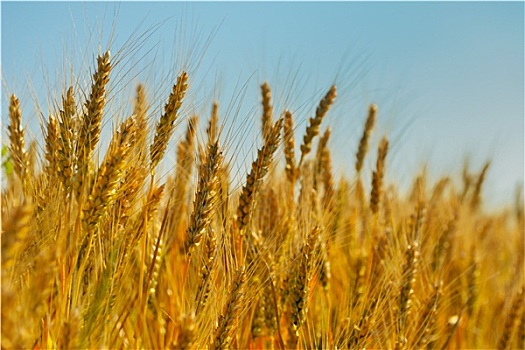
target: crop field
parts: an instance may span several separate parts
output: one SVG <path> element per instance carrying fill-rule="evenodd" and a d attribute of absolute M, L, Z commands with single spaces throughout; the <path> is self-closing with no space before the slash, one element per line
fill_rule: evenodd
<path fill-rule="evenodd" d="M 342 95 L 336 84 L 318 87 L 324 92 L 313 109 L 300 116 L 294 108 L 278 109 L 274 96 L 284 93 L 269 80 L 259 82 L 258 120 L 249 127 L 258 130 L 249 166 L 238 182 L 232 161 L 232 131 L 225 128 L 225 107 L 213 99 L 204 102 L 209 114 L 194 114 L 191 107 L 193 80 L 192 70 L 179 69 L 169 90 L 153 93 L 156 87 L 134 84 L 132 100 L 114 98 L 121 92 L 113 51 L 102 51 L 86 69 L 87 87 L 71 78 L 71 85 L 50 93 L 51 108 L 41 120 L 42 137 L 35 142 L 26 131 L 27 117 L 20 96 L 29 96 L 25 91 L 12 91 L 4 101 L 8 105 L 3 142 L 1 212 L 1 349 L 424 349 L 525 348 L 525 240 L 522 189 L 506 207 L 487 206 L 484 190 L 492 162 L 475 169 L 464 163 L 462 175 L 452 174 L 433 181 L 425 170 L 411 175 L 411 188 L 404 191 L 390 172 L 391 141 L 388 134 L 378 133 L 377 124 L 382 117 L 382 105 L 364 103 L 352 154 L 353 169 L 345 174 L 334 171 L 332 136 L 339 131 L 326 122 Z M 114 82 L 110 104 L 108 83 Z M 173 160 L 165 158 L 170 151 L 177 156 Z M 308 119 L 304 128 L 296 121 Z"/>

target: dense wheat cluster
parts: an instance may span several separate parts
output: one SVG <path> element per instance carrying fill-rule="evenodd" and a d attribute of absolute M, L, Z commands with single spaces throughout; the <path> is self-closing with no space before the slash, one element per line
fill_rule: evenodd
<path fill-rule="evenodd" d="M 525 348 L 524 265 L 523 205 L 519 197 L 512 208 L 488 213 L 483 206 L 483 183 L 490 164 L 474 173 L 466 166 L 462 179 L 445 178 L 430 184 L 425 172 L 415 176 L 410 193 L 401 193 L 388 172 L 389 142 L 386 134 L 377 145 L 372 144 L 375 121 L 381 118 L 380 105 L 363 106 L 361 139 L 356 139 L 355 176 L 340 178 L 333 173 L 330 146 L 331 129 L 322 122 L 338 99 L 336 86 L 326 86 L 326 93 L 310 116 L 306 130 L 295 130 L 294 121 L 306 117 L 273 108 L 271 83 L 261 84 L 260 140 L 256 156 L 240 186 L 233 185 L 218 103 L 212 101 L 206 129 L 200 130 L 198 118 L 181 110 L 191 90 L 192 76 L 182 70 L 162 101 L 149 101 L 147 86 L 138 85 L 131 115 L 117 126 L 107 148 L 99 143 L 104 120 L 116 118 L 107 104 L 107 85 L 112 77 L 112 59 L 108 51 L 100 56 L 93 70 L 90 91 L 78 91 L 73 86 L 54 97 L 57 108 L 48 115 L 43 145 L 28 147 L 19 98 L 10 95 L 6 145 L 11 166 L 4 165 L 5 187 L 2 192 L 2 311 L 2 349 L 86 348 L 181 349 L 364 349 Z M 168 177 L 160 177 L 156 170 L 165 156 L 171 138 L 179 124 L 186 128 L 185 137 L 178 141 L 176 163 Z M 376 167 L 370 175 L 362 164 L 370 148 Z M 164 105 L 159 115 L 150 112 L 150 105 Z"/>

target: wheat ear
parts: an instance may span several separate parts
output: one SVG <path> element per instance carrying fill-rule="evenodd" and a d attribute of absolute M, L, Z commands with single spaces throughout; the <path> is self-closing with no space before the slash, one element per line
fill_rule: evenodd
<path fill-rule="evenodd" d="M 283 136 L 284 150 L 286 165 L 285 169 L 288 180 L 293 184 L 295 181 L 297 174 L 295 156 L 295 145 L 293 119 L 291 111 L 285 111 L 284 116 Z"/>
<path fill-rule="evenodd" d="M 318 135 L 319 131 L 319 127 L 323 119 L 333 102 L 337 94 L 335 85 L 332 85 L 329 90 L 320 102 L 316 110 L 315 117 L 313 118 L 309 118 L 309 124 L 307 127 L 306 132 L 303 139 L 303 143 L 300 148 L 301 150 L 301 155 L 299 163 L 299 168 L 302 163 L 304 158 L 311 150 L 312 142 L 314 138 Z"/>
<path fill-rule="evenodd" d="M 376 166 L 376 170 L 373 172 L 372 185 L 371 195 L 370 200 L 370 206 L 371 210 L 374 214 L 377 213 L 382 192 L 383 180 L 385 169 L 385 162 L 389 144 L 387 139 L 383 138 L 379 146 L 378 150 L 378 154 Z"/>
<path fill-rule="evenodd" d="M 47 124 L 47 130 L 45 146 L 45 158 L 47 161 L 47 175 L 51 176 L 55 176 L 57 173 L 59 165 L 58 159 L 59 147 L 59 128 L 57 119 L 52 115 L 50 115 L 49 120 Z"/>
<path fill-rule="evenodd" d="M 475 210 L 478 208 L 481 202 L 481 189 L 485 179 L 488 170 L 490 166 L 490 162 L 486 162 L 475 184 L 474 191 L 472 195 L 471 203 L 470 204 L 472 209 Z"/>
<path fill-rule="evenodd" d="M 271 130 L 273 122 L 272 118 L 273 112 L 273 107 L 271 103 L 271 90 L 269 84 L 265 82 L 261 85 L 262 103 L 263 111 L 261 120 L 262 122 L 262 131 L 263 139 L 266 140 L 270 135 Z"/>
<path fill-rule="evenodd" d="M 371 104 L 369 108 L 368 116 L 366 120 L 365 125 L 362 136 L 359 143 L 358 150 L 356 154 L 356 164 L 355 166 L 357 173 L 360 173 L 363 165 L 364 159 L 368 151 L 368 147 L 369 139 L 373 130 L 376 119 L 378 108 L 376 104 Z"/>
<path fill-rule="evenodd" d="M 521 287 L 518 292 L 515 296 L 512 302 L 511 307 L 507 316 L 505 323 L 503 332 L 499 340 L 498 345 L 498 349 L 508 349 L 511 341 L 512 336 L 517 325 L 518 319 L 522 308 L 524 308 L 524 287 Z"/>
<path fill-rule="evenodd" d="M 321 182 L 322 180 L 324 190 L 323 199 L 322 203 L 325 208 L 331 209 L 333 200 L 335 194 L 332 167 L 331 155 L 329 147 L 327 146 L 331 133 L 330 127 L 327 129 L 321 138 L 319 142 L 317 154 L 317 175 L 321 177 Z"/>
<path fill-rule="evenodd" d="M 418 242 L 411 242 L 405 251 L 405 263 L 403 267 L 403 272 L 400 293 L 399 292 L 398 317 L 400 327 L 396 344 L 396 348 L 405 347 L 407 341 L 405 333 L 407 321 L 412 305 L 413 296 L 414 292 L 412 288 L 415 282 L 415 277 L 418 270 L 419 256 L 419 249 Z"/>
<path fill-rule="evenodd" d="M 312 269 L 314 262 L 314 254 L 319 236 L 319 228 L 315 227 L 309 234 L 303 245 L 297 267 L 294 272 L 294 276 L 292 276 L 292 289 L 290 297 L 291 307 L 291 316 L 293 333 L 297 336 L 306 316 L 308 305 L 309 284 L 312 276 Z"/>
<path fill-rule="evenodd" d="M 463 189 L 460 196 L 461 201 L 463 201 L 466 197 L 472 185 L 473 177 L 470 173 L 469 170 L 469 161 L 465 160 L 463 165 L 462 174 Z"/>
<path fill-rule="evenodd" d="M 134 147 L 134 152 L 138 162 L 140 165 L 146 167 L 147 165 L 147 148 L 146 144 L 148 135 L 148 119 L 147 121 L 148 106 L 146 93 L 144 85 L 139 84 L 136 89 L 136 93 L 133 105 L 133 113 L 136 119 L 136 130 Z"/>
<path fill-rule="evenodd" d="M 15 208 L 10 212 L 7 220 L 2 218 L 2 231 L 1 236 L 2 240 L 1 249 L 1 270 L 4 278 L 8 275 L 4 273 L 9 270 L 15 263 L 17 254 L 23 249 L 27 239 L 31 232 L 31 220 L 35 206 L 29 201 L 25 201 Z"/>
<path fill-rule="evenodd" d="M 134 118 L 130 117 L 126 121 L 122 123 L 119 130 L 112 139 L 105 159 L 98 172 L 97 178 L 85 207 L 83 217 L 83 227 L 86 232 L 92 232 L 97 228 L 101 218 L 105 212 L 107 207 L 111 205 L 117 196 L 116 192 L 121 180 L 124 169 L 127 163 L 127 159 L 130 149 L 130 140 L 134 138 L 132 135 L 135 129 Z"/>
<path fill-rule="evenodd" d="M 198 153 L 199 161 L 201 164 L 206 162 L 206 152 L 209 146 L 215 142 L 218 137 L 218 102 L 214 101 L 212 105 L 211 115 L 206 129 L 207 140 L 205 145 L 203 146 L 199 143 Z"/>
<path fill-rule="evenodd" d="M 9 113 L 10 124 L 8 125 L 9 139 L 10 142 L 9 149 L 10 154 L 13 160 L 13 167 L 14 171 L 22 182 L 24 184 L 28 181 L 29 158 L 28 154 L 25 148 L 25 132 L 21 125 L 22 116 L 19 99 L 14 95 L 10 96 Z"/>
<path fill-rule="evenodd" d="M 194 315 L 182 315 L 180 322 L 180 330 L 177 339 L 177 345 L 175 348 L 183 350 L 195 349 L 195 343 L 197 336 L 195 330 L 196 326 L 195 317 Z"/>
<path fill-rule="evenodd" d="M 68 194 L 70 189 L 74 173 L 74 143 L 76 139 L 76 127 L 74 118 L 76 113 L 76 104 L 72 87 L 69 87 L 66 94 L 62 99 L 62 110 L 59 111 L 59 137 L 57 157 L 58 165 L 58 175 L 64 187 L 66 195 Z"/>
<path fill-rule="evenodd" d="M 193 211 L 190 218 L 190 223 L 188 228 L 185 246 L 185 250 L 189 253 L 192 248 L 199 245 L 203 234 L 206 229 L 210 224 L 214 207 L 217 201 L 216 189 L 218 185 L 218 171 L 221 167 L 222 157 L 218 142 L 216 142 L 208 148 L 206 162 L 200 166 L 199 173 L 199 180 L 195 198 Z"/>
<path fill-rule="evenodd" d="M 241 234 L 250 221 L 253 210 L 253 206 L 255 202 L 255 198 L 259 190 L 261 182 L 268 171 L 270 165 L 274 154 L 277 148 L 279 142 L 280 132 L 283 124 L 283 120 L 281 117 L 274 125 L 268 138 L 262 148 L 258 150 L 257 158 L 252 164 L 251 171 L 248 175 L 245 184 L 242 189 L 237 210 L 237 224 Z"/>
<path fill-rule="evenodd" d="M 174 123 L 178 115 L 178 111 L 180 108 L 187 89 L 187 84 L 188 76 L 186 72 L 182 72 L 179 76 L 175 85 L 164 108 L 164 112 L 156 126 L 156 130 L 153 143 L 150 148 L 151 170 L 155 169 L 155 168 L 163 156 L 174 129 Z"/>
<path fill-rule="evenodd" d="M 88 173 L 89 165 L 94 150 L 100 138 L 102 116 L 106 102 L 106 87 L 109 81 L 109 75 L 112 67 L 110 61 L 110 52 L 108 51 L 103 55 L 97 57 L 97 69 L 93 75 L 93 80 L 90 95 L 85 104 L 85 110 L 81 122 L 77 144 L 76 158 L 77 164 L 77 177 L 75 183 L 75 190 L 78 198 L 80 197 L 85 180 L 85 177 Z"/>
<path fill-rule="evenodd" d="M 517 337 L 518 345 L 519 348 L 525 349 L 525 307 L 522 307 L 521 317 L 520 320 Z"/>
<path fill-rule="evenodd" d="M 217 350 L 222 349 L 227 349 L 231 348 L 231 344 L 234 331 L 234 322 L 239 312 L 244 296 L 245 270 L 243 265 L 238 272 L 229 292 L 229 297 L 226 303 L 224 312 L 219 317 L 218 326 L 215 332 L 214 341 L 211 348 Z"/>
<path fill-rule="evenodd" d="M 218 112 L 218 102 L 215 101 L 212 106 L 212 110 L 210 119 L 206 130 L 208 139 L 208 143 L 209 145 L 214 144 L 218 137 L 218 117 L 219 119 Z"/>
<path fill-rule="evenodd" d="M 205 249 L 206 259 L 201 268 L 200 273 L 200 280 L 196 295 L 196 309 L 195 314 L 198 315 L 205 306 L 209 296 L 211 289 L 211 282 L 213 277 L 213 273 L 215 269 L 215 259 L 217 247 L 216 236 L 215 232 L 211 226 L 208 230 L 208 234 L 205 241 L 206 242 Z"/>
<path fill-rule="evenodd" d="M 185 138 L 178 143 L 177 148 L 176 173 L 172 190 L 172 194 L 176 194 L 176 203 L 182 204 L 186 195 L 187 187 L 192 171 L 195 158 L 194 152 L 195 144 L 196 127 L 198 120 L 198 116 L 193 116 L 189 118 L 185 134 Z"/>
<path fill-rule="evenodd" d="M 194 115 L 188 119 L 188 123 L 184 139 L 177 146 L 177 171 L 180 173 L 177 176 L 179 181 L 183 181 L 179 185 L 186 187 L 187 181 L 191 175 L 192 169 L 195 159 L 194 153 L 195 145 L 195 141 L 196 127 L 198 123 L 198 117 Z M 186 189 L 176 188 L 176 190 L 183 190 L 184 193 Z"/>
<path fill-rule="evenodd" d="M 172 202 L 170 218 L 168 222 L 168 229 L 169 235 L 167 241 L 167 245 L 168 249 L 172 249 L 174 241 L 181 242 L 184 244 L 186 229 L 181 227 L 186 223 L 187 203 L 187 195 L 195 158 L 194 150 L 195 146 L 195 137 L 197 120 L 197 116 L 192 116 L 188 121 L 188 123 L 184 139 L 178 143 L 177 148 L 176 174 L 170 191 L 170 195 Z M 183 249 L 183 244 L 178 246 Z"/>
<path fill-rule="evenodd" d="M 317 179 L 322 172 L 322 166 L 324 153 L 327 148 L 327 146 L 329 139 L 331 135 L 331 131 L 330 128 L 327 128 L 324 133 L 323 136 L 320 137 L 319 142 L 317 148 L 316 158 L 315 169 L 315 176 L 314 180 L 317 181 Z M 314 183 L 314 186 L 317 191 L 317 185 L 318 184 Z"/>
<path fill-rule="evenodd" d="M 421 326 L 421 333 L 418 342 L 415 346 L 423 348 L 431 343 L 433 338 L 435 338 L 435 326 L 437 321 L 438 311 L 438 305 L 442 292 L 443 281 L 441 281 L 432 287 L 434 288 L 432 293 L 426 301 L 423 311 L 421 315 L 419 323 Z"/>
<path fill-rule="evenodd" d="M 147 113 L 148 109 L 146 93 L 144 85 L 138 84 L 136 89 L 136 93 L 133 106 L 133 113 L 137 121 L 137 129 L 147 129 Z"/>
<path fill-rule="evenodd" d="M 148 195 L 146 202 L 142 205 L 141 213 L 136 223 L 136 228 L 134 231 L 134 235 L 131 239 L 127 241 L 126 247 L 133 247 L 133 244 L 137 242 L 140 238 L 147 228 L 149 223 L 153 220 L 155 214 L 158 210 L 159 205 L 164 193 L 165 186 L 164 184 L 159 187 L 153 187 Z"/>
<path fill-rule="evenodd" d="M 468 292 L 467 307 L 468 316 L 472 317 L 475 309 L 479 294 L 479 288 L 478 290 L 480 272 L 478 260 L 476 256 L 476 250 L 477 244 L 473 243 L 470 250 L 470 262 L 467 277 Z"/>

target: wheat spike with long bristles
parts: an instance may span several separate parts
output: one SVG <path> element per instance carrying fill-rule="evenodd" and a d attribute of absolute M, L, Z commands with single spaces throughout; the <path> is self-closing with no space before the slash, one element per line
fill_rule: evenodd
<path fill-rule="evenodd" d="M 179 76 L 175 85 L 164 108 L 164 112 L 156 126 L 156 130 L 153 143 L 150 148 L 150 156 L 151 164 L 150 166 L 153 171 L 163 156 L 174 129 L 174 123 L 178 115 L 178 111 L 180 108 L 188 86 L 187 82 L 188 76 L 186 72 L 182 72 Z"/>
<path fill-rule="evenodd" d="M 506 318 L 504 328 L 499 340 L 498 345 L 498 349 L 508 349 L 515 329 L 519 320 L 518 318 L 525 304 L 524 299 L 524 287 L 521 287 L 515 295 Z"/>
<path fill-rule="evenodd" d="M 147 114 L 148 112 L 148 106 L 145 87 L 141 84 L 139 84 L 136 89 L 136 94 L 133 105 L 133 114 L 136 119 L 136 128 L 135 141 L 133 146 L 135 150 L 134 152 L 138 159 L 137 160 L 139 164 L 146 166 L 147 164 L 147 148 L 148 126 Z"/>
<path fill-rule="evenodd" d="M 196 325 L 195 324 L 195 316 L 186 314 L 181 317 L 180 322 L 180 330 L 177 339 L 177 343 L 174 347 L 178 349 L 185 350 L 195 349 L 195 342 L 197 335 L 195 332 Z"/>
<path fill-rule="evenodd" d="M 520 318 L 518 331 L 517 338 L 517 343 L 519 348 L 525 348 L 525 307 L 522 307 L 521 316 Z"/>
<path fill-rule="evenodd" d="M 334 178 L 332 168 L 332 163 L 330 150 L 328 148 L 323 152 L 322 159 L 322 168 L 324 193 L 323 198 L 323 206 L 331 210 L 334 203 L 335 192 Z"/>
<path fill-rule="evenodd" d="M 242 234 L 244 229 L 248 224 L 252 215 L 253 207 L 252 209 L 261 182 L 268 171 L 271 162 L 278 145 L 281 129 L 283 124 L 283 120 L 281 117 L 274 125 L 268 138 L 262 148 L 258 150 L 257 158 L 252 164 L 251 171 L 246 178 L 246 182 L 241 191 L 237 213 L 237 225 Z"/>
<path fill-rule="evenodd" d="M 379 207 L 379 203 L 381 199 L 383 183 L 383 179 L 385 170 L 385 161 L 388 150 L 389 143 L 387 139 L 383 138 L 379 146 L 378 150 L 378 154 L 376 166 L 376 169 L 373 174 L 371 195 L 370 198 L 370 208 L 373 213 L 377 213 Z"/>
<path fill-rule="evenodd" d="M 337 94 L 335 85 L 332 85 L 329 90 L 320 102 L 316 110 L 315 117 L 313 118 L 309 118 L 309 124 L 306 130 L 301 147 L 301 155 L 299 165 L 301 165 L 305 156 L 310 152 L 312 144 L 313 139 L 318 135 L 319 131 L 319 127 L 324 117 L 328 111 L 334 100 Z"/>
<path fill-rule="evenodd" d="M 330 128 L 327 128 L 324 133 L 320 138 L 317 148 L 315 171 L 318 178 L 321 174 L 323 170 L 322 167 L 324 153 L 327 147 L 328 142 L 331 134 L 331 132 Z M 313 185 L 317 188 L 316 184 Z M 316 180 L 317 182 L 317 179 L 313 179 Z"/>
<path fill-rule="evenodd" d="M 76 107 L 74 95 L 72 86 L 66 91 L 66 96 L 62 97 L 62 110 L 59 111 L 59 121 L 58 119 L 60 133 L 59 137 L 57 153 L 58 169 L 58 175 L 64 187 L 66 195 L 68 194 L 70 189 L 74 173 L 74 166 L 75 162 L 74 155 L 74 149 L 76 137 L 76 122 L 74 118 L 76 113 Z"/>
<path fill-rule="evenodd" d="M 198 186 L 195 197 L 193 212 L 192 212 L 186 237 L 185 250 L 189 253 L 192 248 L 198 245 L 206 228 L 210 223 L 216 201 L 216 188 L 218 185 L 218 171 L 221 167 L 222 155 L 217 141 L 215 143 L 208 148 L 206 162 L 202 164 L 199 170 L 199 179 Z"/>
<path fill-rule="evenodd" d="M 81 196 L 82 188 L 85 183 L 85 177 L 88 173 L 93 152 L 100 138 L 102 118 L 106 101 L 106 86 L 109 81 L 109 75 L 112 67 L 110 61 L 110 52 L 106 51 L 103 56 L 98 56 L 97 61 L 97 69 L 93 75 L 93 80 L 90 95 L 85 104 L 85 111 L 82 117 L 79 132 L 76 148 L 77 174 L 75 182 L 75 190 L 77 198 Z"/>
<path fill-rule="evenodd" d="M 215 350 L 224 349 L 229 349 L 231 346 L 234 328 L 234 322 L 243 301 L 244 293 L 243 289 L 245 282 L 245 269 L 243 265 L 237 273 L 229 292 L 229 297 L 225 305 L 224 312 L 220 315 L 217 328 L 215 332 L 214 341 L 211 348 Z"/>
<path fill-rule="evenodd" d="M 438 307 L 438 303 L 440 299 L 442 293 L 442 289 L 443 281 L 441 281 L 433 286 L 433 291 L 425 303 L 425 305 L 419 321 L 421 333 L 417 342 L 417 347 L 422 347 L 426 346 L 432 342 L 433 338 L 435 338 L 435 325 L 437 321 Z"/>
<path fill-rule="evenodd" d="M 213 228 L 209 228 L 207 236 L 205 242 L 205 256 L 206 258 L 201 268 L 200 273 L 200 279 L 196 295 L 196 307 L 195 314 L 198 315 L 206 305 L 211 289 L 211 282 L 214 275 L 216 260 L 217 240 L 215 232 Z"/>
<path fill-rule="evenodd" d="M 289 298 L 291 307 L 291 315 L 292 327 L 291 334 L 292 342 L 291 346 L 293 347 L 297 344 L 292 343 L 297 340 L 293 336 L 297 337 L 299 335 L 299 331 L 305 319 L 308 306 L 308 295 L 310 291 L 309 286 L 310 280 L 312 276 L 312 269 L 314 262 L 314 254 L 319 236 L 319 228 L 315 227 L 308 235 L 304 243 L 298 256 L 299 259 L 298 264 L 296 269 L 293 269 L 293 275 L 291 276 L 292 286 L 291 293 Z"/>
<path fill-rule="evenodd" d="M 463 189 L 460 195 L 460 197 L 461 201 L 465 200 L 466 197 L 471 188 L 472 184 L 473 178 L 472 174 L 469 171 L 469 163 L 468 159 L 464 161 L 462 172 L 462 175 Z"/>
<path fill-rule="evenodd" d="M 293 119 L 292 114 L 289 110 L 284 113 L 283 139 L 284 147 L 284 152 L 286 163 L 285 171 L 288 179 L 292 184 L 295 182 L 296 175 L 295 152 L 295 143 L 293 125 Z"/>
<path fill-rule="evenodd" d="M 137 120 L 137 128 L 142 129 L 147 127 L 147 113 L 148 109 L 146 93 L 144 85 L 138 84 L 136 90 L 136 94 L 133 105 L 133 114 Z"/>
<path fill-rule="evenodd" d="M 199 159 L 200 163 L 204 163 L 206 160 L 206 152 L 207 148 L 217 140 L 218 136 L 218 129 L 219 125 L 218 114 L 218 102 L 214 101 L 212 105 L 211 115 L 206 129 L 207 141 L 205 146 L 200 145 L 199 150 Z"/>
<path fill-rule="evenodd" d="M 97 228 L 101 218 L 104 213 L 106 208 L 115 200 L 117 188 L 119 186 L 130 149 L 130 141 L 133 137 L 135 127 L 134 122 L 134 118 L 130 117 L 126 121 L 122 123 L 119 130 L 114 136 L 112 140 L 106 157 L 98 172 L 96 181 L 92 189 L 88 200 L 84 208 L 83 225 L 85 232 L 92 232 Z"/>
<path fill-rule="evenodd" d="M 208 138 L 208 144 L 212 144 L 217 140 L 218 136 L 218 126 L 219 120 L 218 109 L 219 107 L 218 102 L 215 101 L 212 106 L 212 110 L 210 119 L 206 131 Z"/>
<path fill-rule="evenodd" d="M 378 109 L 377 105 L 371 103 L 369 110 L 368 116 L 366 120 L 365 125 L 362 136 L 360 140 L 358 150 L 356 154 L 356 164 L 355 166 L 357 173 L 360 173 L 362 168 L 364 159 L 368 150 L 368 142 L 374 126 Z"/>
<path fill-rule="evenodd" d="M 490 166 L 490 162 L 486 162 L 476 182 L 474 187 L 474 191 L 472 195 L 471 206 L 472 209 L 475 210 L 478 208 L 481 202 L 481 189 L 487 173 Z"/>
<path fill-rule="evenodd" d="M 271 130 L 273 122 L 272 118 L 273 112 L 273 107 L 271 103 L 271 90 L 269 85 L 266 82 L 261 85 L 262 103 L 263 111 L 261 119 L 262 123 L 262 131 L 263 139 L 266 140 L 270 135 Z"/>
<path fill-rule="evenodd" d="M 418 270 L 419 258 L 419 243 L 415 241 L 409 244 L 405 252 L 405 263 L 403 267 L 403 271 L 401 287 L 399 295 L 398 315 L 398 319 L 400 323 L 400 328 L 398 336 L 398 342 L 395 346 L 404 346 L 406 343 L 406 338 L 405 333 L 408 316 L 413 303 L 413 296 L 414 292 L 412 288 L 415 282 L 415 277 Z"/>
<path fill-rule="evenodd" d="M 186 222 L 187 200 L 187 195 L 194 163 L 195 163 L 195 137 L 197 120 L 197 116 L 192 116 L 188 121 L 185 137 L 177 146 L 177 160 L 176 167 L 177 171 L 170 192 L 170 196 L 172 199 L 172 205 L 170 209 L 172 214 L 168 225 L 170 234 L 166 242 L 169 248 L 175 240 L 181 242 L 185 240 L 184 234 L 186 231 L 183 226 Z"/>
<path fill-rule="evenodd" d="M 194 156 L 195 140 L 196 127 L 198 122 L 198 117 L 195 115 L 189 118 L 184 140 L 178 144 L 177 149 L 177 170 L 181 173 L 184 178 L 189 178 L 195 158 Z M 179 180 L 183 178 L 179 176 Z"/>
<path fill-rule="evenodd" d="M 22 248 L 31 232 L 31 219 L 34 208 L 32 202 L 26 201 L 11 210 L 8 220 L 2 220 L 1 268 L 2 270 L 2 275 L 7 279 L 8 274 L 6 274 L 11 268 L 15 262 L 18 253 Z"/>
<path fill-rule="evenodd" d="M 161 185 L 161 186 L 153 188 L 148 195 L 146 202 L 142 205 L 141 213 L 137 220 L 133 226 L 133 230 L 130 232 L 134 234 L 130 239 L 126 241 L 126 247 L 133 247 L 133 243 L 137 242 L 143 234 L 145 229 L 152 220 L 154 216 L 157 211 L 164 192 L 165 185 Z"/>
<path fill-rule="evenodd" d="M 331 158 L 330 151 L 327 145 L 331 134 L 331 129 L 327 128 L 322 137 L 320 138 L 317 150 L 316 159 L 314 183 L 314 187 L 316 191 L 320 191 L 320 185 L 318 182 L 322 183 L 324 191 L 322 203 L 323 207 L 329 210 L 332 205 L 332 199 L 335 193 L 333 179 Z"/>
<path fill-rule="evenodd" d="M 53 115 L 50 115 L 49 120 L 47 126 L 47 130 L 45 152 L 45 157 L 47 161 L 48 176 L 55 176 L 57 173 L 59 165 L 58 159 L 59 147 L 59 128 L 57 120 Z"/>
<path fill-rule="evenodd" d="M 479 296 L 479 267 L 479 263 L 476 254 L 476 245 L 477 244 L 473 243 L 470 252 L 470 267 L 468 271 L 467 280 L 468 291 L 467 306 L 467 310 L 469 317 L 473 317 L 474 310 Z"/>
<path fill-rule="evenodd" d="M 9 148 L 10 154 L 13 160 L 13 165 L 14 171 L 22 182 L 22 183 L 26 183 L 28 179 L 29 159 L 28 153 L 25 149 L 25 132 L 21 125 L 22 116 L 19 99 L 14 95 L 10 96 L 9 113 L 10 124 L 8 125 L 9 139 L 10 143 Z"/>

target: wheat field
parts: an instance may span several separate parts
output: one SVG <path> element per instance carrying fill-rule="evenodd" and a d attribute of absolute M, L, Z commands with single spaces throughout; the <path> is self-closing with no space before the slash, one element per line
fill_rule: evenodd
<path fill-rule="evenodd" d="M 461 179 L 450 176 L 431 183 L 426 173 L 414 174 L 411 190 L 404 194 L 396 184 L 398 180 L 389 176 L 389 138 L 382 134 L 378 144 L 372 144 L 375 124 L 381 116 L 381 105 L 363 105 L 361 139 L 356 139 L 355 176 L 336 176 L 332 167 L 330 126 L 322 122 L 339 99 L 337 85 L 323 87 L 325 94 L 311 113 L 305 131 L 294 126 L 299 117 L 289 110 L 274 109 L 271 82 L 261 82 L 259 136 L 254 160 L 239 186 L 234 185 L 219 103 L 210 100 L 211 115 L 193 116 L 182 109 L 191 91 L 192 75 L 183 70 L 161 100 L 150 100 L 148 86 L 138 84 L 130 113 L 114 128 L 108 147 L 101 145 L 101 132 L 113 113 L 107 101 L 107 86 L 114 68 L 109 51 L 100 55 L 91 69 L 91 85 L 87 92 L 72 86 L 50 97 L 58 107 L 46 116 L 42 145 L 37 145 L 27 138 L 21 100 L 11 94 L 3 163 L 1 258 L 1 349 L 77 349 L 96 348 L 171 349 L 410 349 L 525 348 L 524 265 L 525 240 L 523 199 L 519 197 L 505 209 L 487 210 L 482 190 L 490 162 L 481 169 L 464 168 Z M 176 161 L 167 177 L 157 172 L 171 141 L 176 143 Z M 375 170 L 369 175 L 363 166 L 366 157 L 374 157 Z M 184 128 L 184 138 L 172 140 L 176 128 Z M 162 105 L 161 113 L 151 113 L 152 105 Z"/>

